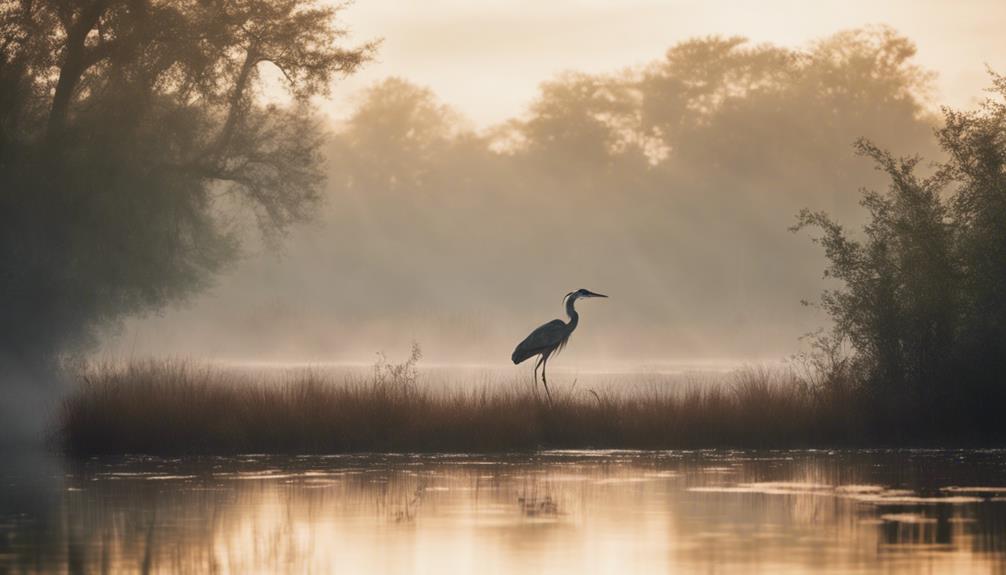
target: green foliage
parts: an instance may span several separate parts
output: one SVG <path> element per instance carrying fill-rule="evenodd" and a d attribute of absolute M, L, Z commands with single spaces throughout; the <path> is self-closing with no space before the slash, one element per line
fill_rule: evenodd
<path fill-rule="evenodd" d="M 100 328 L 127 314 L 156 310 L 201 288 L 237 253 L 240 226 L 248 219 L 269 238 L 278 237 L 292 223 L 306 218 L 317 200 L 322 181 L 319 150 L 321 134 L 308 100 L 325 92 L 334 76 L 354 71 L 373 52 L 372 44 L 345 50 L 335 43 L 345 32 L 335 24 L 336 10 L 312 0 L 144 1 L 110 0 L 21 2 L 6 0 L 0 4 L 0 302 L 0 350 L 17 355 L 71 351 L 87 343 Z M 280 72 L 289 105 L 267 104 L 260 70 L 270 66 Z"/>
<path fill-rule="evenodd" d="M 974 112 L 944 111 L 945 125 L 936 133 L 947 158 L 926 177 L 919 176 L 919 157 L 897 159 L 865 140 L 856 145 L 860 153 L 871 158 L 891 181 L 886 193 L 864 191 L 862 203 L 870 216 L 860 239 L 854 237 L 824 212 L 801 211 L 796 229 L 815 227 L 822 233 L 814 240 L 823 247 L 829 263 L 825 276 L 837 279 L 840 287 L 824 292 L 820 303 L 835 321 L 833 340 L 847 340 L 853 349 L 851 376 L 863 391 L 878 400 L 884 417 L 904 416 L 907 425 L 959 426 L 980 432 L 1002 428 L 992 405 L 1000 405 L 1006 393 L 998 380 L 1006 363 L 1006 256 L 1006 109 L 1001 101 L 990 99 Z M 1006 81 L 993 74 L 997 96 L 1006 97 Z"/>

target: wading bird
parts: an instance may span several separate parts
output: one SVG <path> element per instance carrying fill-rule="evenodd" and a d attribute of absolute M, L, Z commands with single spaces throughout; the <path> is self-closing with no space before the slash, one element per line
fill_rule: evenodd
<path fill-rule="evenodd" d="M 516 347 L 511 358 L 514 364 L 518 364 L 534 356 L 540 356 L 534 370 L 535 384 L 537 386 L 537 371 L 540 365 L 542 371 L 542 379 L 549 403 L 551 404 L 550 393 L 548 389 L 545 368 L 547 361 L 552 354 L 561 351 L 567 343 L 570 336 L 578 324 L 579 316 L 575 308 L 575 301 L 580 298 L 607 297 L 606 295 L 595 293 L 585 289 L 581 289 L 569 293 L 564 297 L 565 309 L 570 321 L 566 322 L 559 319 L 553 320 L 537 328 L 520 343 Z"/>

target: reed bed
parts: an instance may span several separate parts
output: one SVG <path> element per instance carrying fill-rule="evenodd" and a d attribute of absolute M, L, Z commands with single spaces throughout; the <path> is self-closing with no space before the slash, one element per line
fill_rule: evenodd
<path fill-rule="evenodd" d="M 292 373 L 278 381 L 250 376 L 248 372 L 181 361 L 149 361 L 91 367 L 81 370 L 77 384 L 60 406 L 54 439 L 65 452 L 78 455 L 139 453 L 156 454 L 407 452 L 484 452 L 525 451 L 546 448 L 610 448 L 643 449 L 732 447 L 800 447 L 844 443 L 853 439 L 846 431 L 856 426 L 847 420 L 850 406 L 827 400 L 799 378 L 783 370 L 749 369 L 733 374 L 725 385 L 684 386 L 638 393 L 601 393 L 580 389 L 554 390 L 551 405 L 526 382 L 514 382 L 463 390 L 438 390 L 435 382 L 417 381 L 414 365 L 377 366 L 372 377 L 336 378 L 308 370 Z"/>

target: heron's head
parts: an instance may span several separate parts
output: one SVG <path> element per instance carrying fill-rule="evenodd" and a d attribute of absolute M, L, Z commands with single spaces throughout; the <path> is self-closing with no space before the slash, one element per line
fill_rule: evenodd
<path fill-rule="evenodd" d="M 588 298 L 607 298 L 608 296 L 602 294 L 596 293 L 586 289 L 581 289 L 568 293 L 564 298 L 564 302 L 568 298 L 572 297 L 573 299 Z"/>

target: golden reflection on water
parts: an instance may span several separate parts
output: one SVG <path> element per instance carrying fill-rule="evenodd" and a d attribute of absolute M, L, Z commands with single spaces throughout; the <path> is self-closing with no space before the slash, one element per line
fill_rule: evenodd
<path fill-rule="evenodd" d="M 663 452 L 570 452 L 500 457 L 426 456 L 254 457 L 187 459 L 133 459 L 66 464 L 49 484 L 38 470 L 3 475 L 7 498 L 0 498 L 0 573 L 68 572 L 73 573 L 421 573 L 862 572 L 915 573 L 919 571 L 977 573 L 1000 572 L 1006 567 L 1006 458 L 1002 452 Z M 25 497 L 12 495 L 31 481 L 40 504 L 25 512 Z"/>

